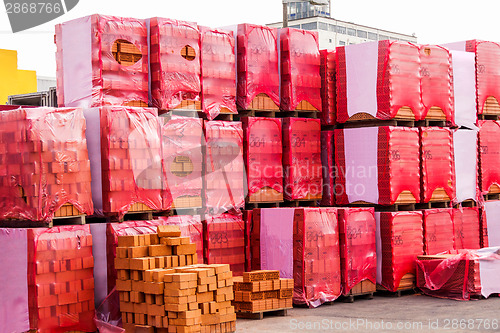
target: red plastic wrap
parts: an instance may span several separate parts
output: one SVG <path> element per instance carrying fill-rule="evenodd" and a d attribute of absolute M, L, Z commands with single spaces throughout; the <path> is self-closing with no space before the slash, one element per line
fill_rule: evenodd
<path fill-rule="evenodd" d="M 330 302 L 338 298 L 341 294 L 341 286 L 339 236 L 337 208 L 295 208 L 293 241 L 294 239 L 294 288 L 293 303 L 298 304 L 306 304 L 311 307 L 316 307 L 325 302 Z"/>
<path fill-rule="evenodd" d="M 60 108 L 62 109 L 44 108 L 26 109 L 20 108 L 16 110 L 4 111 L 0 113 L 0 219 L 10 219 L 38 221 L 44 224 L 50 222 L 55 215 L 60 215 L 60 208 L 66 204 L 71 204 L 82 214 L 92 215 L 93 210 L 90 165 L 85 134 L 86 123 L 81 109 Z"/>
<path fill-rule="evenodd" d="M 257 95 L 264 94 L 268 96 L 275 104 L 273 108 L 280 105 L 280 94 L 279 89 L 280 85 L 279 70 L 278 46 L 277 41 L 277 29 L 269 27 L 250 24 L 238 24 L 237 41 L 237 105 L 243 109 L 250 109 L 252 106 L 252 102 Z M 264 105 L 263 109 L 268 109 Z"/>
<path fill-rule="evenodd" d="M 305 108 L 307 110 L 312 110 L 311 106 L 320 112 L 322 107 L 321 92 L 321 84 L 320 67 L 321 63 L 319 49 L 318 32 L 289 28 L 284 28 L 279 30 L 281 67 L 281 98 L 280 109 L 286 111 L 293 111 L 296 109 L 304 109 L 298 104 L 303 101 L 309 103 Z"/>
<path fill-rule="evenodd" d="M 244 117 L 242 119 L 244 134 L 244 155 L 245 165 L 247 172 L 247 179 L 249 202 L 274 202 L 283 200 L 283 176 L 282 153 L 282 123 L 281 119 L 275 118 L 253 117 Z"/>
<path fill-rule="evenodd" d="M 61 332 L 74 331 L 95 332 L 96 328 L 93 320 L 95 315 L 94 296 L 94 289 L 92 245 L 92 237 L 88 225 L 32 229 L 28 229 L 28 276 L 30 307 L 30 328 L 42 332 Z"/>
<path fill-rule="evenodd" d="M 376 246 L 376 223 L 374 215 L 374 208 L 338 208 L 338 214 L 340 249 L 341 259 L 342 293 L 347 296 L 353 287 L 364 280 L 368 280 L 375 284 L 376 283 L 377 269 Z"/>
<path fill-rule="evenodd" d="M 419 202 L 420 196 L 420 165 L 418 129 L 414 128 L 384 126 L 353 129 L 335 130 L 335 153 L 336 176 L 335 185 L 336 205 L 346 205 L 358 201 L 367 202 L 375 204 L 390 205 L 397 203 Z"/>
<path fill-rule="evenodd" d="M 234 209 L 237 211 L 244 207 L 245 201 L 245 193 L 244 186 L 245 174 L 243 156 L 243 131 L 241 122 L 210 121 L 205 123 L 205 132 L 207 145 L 205 166 L 206 170 L 206 178 L 205 196 L 207 209 L 213 213 L 220 213 Z"/>
<path fill-rule="evenodd" d="M 321 127 L 319 119 L 297 118 L 283 118 L 283 155 L 284 177 L 284 196 L 286 200 L 298 200 L 303 199 L 310 200 L 321 199 L 322 193 L 322 175 L 321 152 Z"/>
<path fill-rule="evenodd" d="M 199 29 L 196 23 L 160 18 L 152 18 L 150 21 L 150 51 L 151 89 L 152 105 L 160 109 L 165 110 L 173 109 L 179 106 L 183 100 L 188 100 L 199 101 L 201 89 L 200 40 L 200 34 Z"/>
<path fill-rule="evenodd" d="M 232 32 L 227 32 L 219 30 L 202 27 L 200 44 L 201 54 L 201 75 L 202 97 L 202 107 L 203 111 L 207 116 L 208 120 L 212 120 L 220 113 L 237 113 L 236 104 L 236 73 L 235 40 Z"/>
<path fill-rule="evenodd" d="M 133 204 L 140 203 L 144 205 L 143 209 L 150 210 L 163 210 L 161 194 L 162 176 L 160 132 L 156 109 L 150 108 L 116 107 L 104 107 L 95 112 L 100 112 L 101 142 L 101 155 L 99 160 L 102 164 L 102 209 L 105 214 L 117 214 L 121 217 L 131 208 Z"/>
<path fill-rule="evenodd" d="M 204 223 L 204 242 L 205 262 L 208 264 L 229 264 L 234 276 L 241 276 L 245 270 L 245 224 L 240 216 L 224 214 L 213 216 L 206 216 Z"/>
<path fill-rule="evenodd" d="M 432 119 L 436 117 L 445 118 L 450 124 L 454 124 L 454 107 L 453 84 L 453 74 L 451 53 L 448 49 L 435 45 L 420 45 L 421 72 L 421 88 L 423 108 L 422 118 L 427 118 Z"/>
<path fill-rule="evenodd" d="M 420 59 L 418 46 L 405 42 L 385 40 L 383 41 L 338 47 L 336 51 L 337 81 L 337 122 L 343 123 L 353 116 L 359 113 L 367 113 L 378 119 L 392 119 L 396 116 L 418 120 L 422 118 L 423 106 L 421 101 L 420 74 Z M 411 109 L 400 112 L 401 107 L 406 107 Z"/>
<path fill-rule="evenodd" d="M 422 202 L 456 200 L 455 173 L 453 151 L 453 136 L 451 130 L 446 128 L 430 127 L 420 127 L 421 156 Z"/>
<path fill-rule="evenodd" d="M 424 294 L 437 297 L 454 299 L 459 300 L 469 300 L 472 295 L 481 296 L 481 284 L 479 264 L 475 251 L 469 250 L 465 250 L 464 252 L 449 254 L 428 258 L 421 257 L 416 261 L 417 267 L 417 286 L 422 290 Z"/>
<path fill-rule="evenodd" d="M 163 217 L 159 217 L 160 220 L 164 220 L 166 225 L 176 225 L 180 227 L 182 237 L 190 237 L 190 242 L 196 244 L 198 260 L 199 265 L 204 263 L 203 256 L 203 225 L 201 221 L 200 216 L 196 215 L 195 216 L 187 215 L 175 215 L 177 216 Z"/>
<path fill-rule="evenodd" d="M 477 106 L 478 114 L 498 114 L 497 110 L 500 99 L 500 44 L 488 41 L 472 40 L 466 41 L 466 51 L 475 53 L 476 58 Z"/>
<path fill-rule="evenodd" d="M 201 207 L 203 183 L 202 179 L 203 159 L 203 148 L 202 144 L 203 136 L 203 120 L 196 118 L 174 116 L 168 117 L 160 117 L 162 148 L 162 160 L 165 186 L 162 192 L 163 209 L 170 207 L 176 208 L 191 207 Z"/>
<path fill-rule="evenodd" d="M 335 184 L 336 172 L 334 156 L 334 147 L 335 143 L 334 138 L 334 131 L 321 131 L 321 154 L 323 173 L 323 186 L 322 199 L 320 203 L 321 205 L 327 207 L 335 205 Z"/>
<path fill-rule="evenodd" d="M 107 237 L 107 267 L 108 291 L 110 292 L 116 287 L 117 273 L 115 267 L 116 249 L 118 242 L 118 236 L 129 235 L 151 234 L 157 232 L 157 226 L 167 224 L 167 221 L 163 220 L 141 221 L 128 221 L 120 223 L 111 223 L 107 224 L 106 239 Z"/>
<path fill-rule="evenodd" d="M 481 248 L 480 243 L 480 228 L 479 209 L 476 207 L 464 207 L 457 209 L 453 209 L 454 240 L 454 249 L 458 250 L 461 249 L 477 249 Z"/>
<path fill-rule="evenodd" d="M 484 207 L 480 209 L 480 242 L 481 248 L 489 247 L 488 232 L 486 213 L 486 207 Z"/>
<path fill-rule="evenodd" d="M 248 272 L 252 270 L 252 266 L 251 245 L 252 230 L 253 220 L 253 210 L 245 210 L 241 213 L 243 213 L 243 220 L 245 224 L 245 271 Z"/>
<path fill-rule="evenodd" d="M 417 255 L 423 255 L 423 224 L 421 212 L 412 211 L 410 212 L 387 212 L 377 213 L 380 217 L 380 252 L 377 250 L 378 269 L 379 273 L 376 281 L 391 292 L 396 292 L 403 277 L 407 274 L 411 274 L 416 275 L 415 259 Z"/>
<path fill-rule="evenodd" d="M 500 193 L 500 168 L 498 167 L 500 164 L 500 121 L 484 120 L 486 121 L 479 121 L 479 135 L 478 133 L 479 141 L 479 181 L 482 194 L 493 193 Z"/>
<path fill-rule="evenodd" d="M 57 87 L 58 102 L 59 106 L 96 107 L 107 105 L 127 105 L 146 106 L 148 102 L 148 36 L 145 20 L 99 15 L 92 15 L 56 25 L 56 39 Z"/>
<path fill-rule="evenodd" d="M 431 255 L 442 253 L 454 249 L 454 234 L 452 214 L 454 209 L 448 208 L 444 209 L 433 209 L 423 210 L 424 247 L 424 254 Z"/>
<path fill-rule="evenodd" d="M 321 68 L 320 66 L 321 86 L 321 94 L 322 104 L 321 121 L 322 125 L 335 125 L 336 121 L 336 58 L 335 51 L 329 50 L 320 50 Z"/>

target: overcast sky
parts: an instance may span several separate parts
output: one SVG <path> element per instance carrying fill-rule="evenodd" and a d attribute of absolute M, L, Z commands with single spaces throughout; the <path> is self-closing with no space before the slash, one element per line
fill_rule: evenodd
<path fill-rule="evenodd" d="M 282 6 L 280 0 L 182 0 L 178 1 L 168 0 L 80 0 L 79 4 L 70 12 L 55 20 L 24 32 L 12 34 L 8 19 L 3 6 L 0 3 L 0 48 L 18 50 L 19 68 L 24 69 L 36 70 L 38 75 L 55 77 L 55 47 L 53 41 L 54 25 L 72 19 L 96 13 L 139 18 L 146 18 L 156 16 L 193 21 L 205 26 L 218 27 L 244 23 L 262 24 L 280 22 L 282 18 Z M 429 43 L 436 44 L 471 39 L 482 39 L 500 42 L 500 0 L 477 0 L 473 1 L 455 0 L 332 0 L 332 17 L 341 20 L 407 34 L 415 33 L 419 43 Z"/>

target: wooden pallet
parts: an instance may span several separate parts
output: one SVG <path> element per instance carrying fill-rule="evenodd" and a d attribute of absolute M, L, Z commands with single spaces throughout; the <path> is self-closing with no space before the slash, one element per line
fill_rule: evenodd
<path fill-rule="evenodd" d="M 482 115 L 500 115 L 500 105 L 498 101 L 495 97 L 491 96 L 489 96 L 486 100 L 484 106 Z"/>
<path fill-rule="evenodd" d="M 403 295 L 415 294 L 416 283 L 415 274 L 408 273 L 403 276 L 397 289 L 394 293 L 382 286 L 377 284 L 376 289 L 377 295 L 390 296 L 400 297 Z"/>
<path fill-rule="evenodd" d="M 273 102 L 271 98 L 267 95 L 263 93 L 257 95 L 256 96 L 252 101 L 250 106 L 247 110 L 264 111 L 278 111 L 279 113 L 279 105 Z"/>
<path fill-rule="evenodd" d="M 318 119 L 319 117 L 319 112 L 317 111 L 303 110 L 295 110 L 293 111 L 282 111 L 276 114 L 277 117 L 282 118 L 288 117 L 295 118 L 301 118 Z"/>
<path fill-rule="evenodd" d="M 487 201 L 495 201 L 500 200 L 500 194 L 496 193 L 490 193 L 483 195 L 484 200 Z"/>
<path fill-rule="evenodd" d="M 447 208 L 451 208 L 452 206 L 450 201 L 431 201 L 431 202 L 415 204 L 415 209 L 419 210 L 424 209 L 428 209 Z"/>
<path fill-rule="evenodd" d="M 139 203 L 135 203 L 131 205 L 126 213 L 120 218 L 118 213 L 106 213 L 104 214 L 107 221 L 114 222 L 120 222 L 134 220 L 153 220 L 153 214 L 156 212 L 143 203 Z"/>
<path fill-rule="evenodd" d="M 473 200 L 467 200 L 460 203 L 454 205 L 454 206 L 452 207 L 457 209 L 461 207 L 467 208 L 471 208 L 478 207 L 478 204 Z"/>
<path fill-rule="evenodd" d="M 298 200 L 288 201 L 284 201 L 279 203 L 279 207 L 288 207 L 292 208 L 305 207 L 318 207 L 318 200 L 321 200 L 321 198 L 317 199 L 311 199 L 313 200 L 308 199 Z"/>
<path fill-rule="evenodd" d="M 348 294 L 344 294 L 342 298 L 345 301 L 349 303 L 353 303 L 355 298 L 363 297 L 367 299 L 373 299 L 373 296 L 376 291 L 376 284 L 368 280 L 364 280 L 352 287 Z"/>
<path fill-rule="evenodd" d="M 245 319 L 262 320 L 264 317 L 264 315 L 275 316 L 281 316 L 283 317 L 288 316 L 288 310 L 293 308 L 284 308 L 280 309 L 276 309 L 266 310 L 258 312 L 248 312 L 240 311 L 236 312 L 237 318 Z"/>
<path fill-rule="evenodd" d="M 415 122 L 415 126 L 420 127 L 446 127 L 450 125 L 446 120 L 445 120 L 425 119 L 424 120 L 416 121 Z"/>
<path fill-rule="evenodd" d="M 238 110 L 238 115 L 234 115 L 236 120 L 241 120 L 241 118 L 246 117 L 259 117 L 276 118 L 276 114 L 280 112 L 279 110 L 275 111 L 259 110 Z"/>
<path fill-rule="evenodd" d="M 349 121 L 343 124 L 338 124 L 335 128 L 350 128 L 371 127 L 390 126 L 394 126 L 415 127 L 415 121 L 413 120 L 402 119 L 380 120 L 372 117 L 372 118 L 364 120 L 353 121 Z"/>

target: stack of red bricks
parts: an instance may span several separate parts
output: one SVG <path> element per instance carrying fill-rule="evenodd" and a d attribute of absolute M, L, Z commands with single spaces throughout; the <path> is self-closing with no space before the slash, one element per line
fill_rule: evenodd
<path fill-rule="evenodd" d="M 92 252 L 92 238 L 89 226 L 68 226 L 64 227 L 55 227 L 51 229 L 41 228 L 28 230 L 28 274 L 30 327 L 40 332 L 53 332 L 58 330 L 95 332 L 94 320 L 94 283 L 93 272 L 94 262 Z"/>
<path fill-rule="evenodd" d="M 424 254 L 429 255 L 434 255 L 440 253 L 449 251 L 454 249 L 454 233 L 452 216 L 453 210 L 448 208 L 444 209 L 432 209 L 424 210 L 423 213 L 424 250 Z"/>
<path fill-rule="evenodd" d="M 28 109 L 20 108 L 16 110 L 5 111 L 0 114 L 0 159 L 1 163 L 0 194 L 1 207 L 0 212 L 0 219 L 9 219 L 39 221 L 46 223 L 50 222 L 55 214 L 60 215 L 58 211 L 64 204 L 72 204 L 79 213 L 66 215 L 93 214 L 93 208 L 91 189 L 90 166 L 85 135 L 85 120 L 81 109 L 58 109 L 40 108 Z"/>
<path fill-rule="evenodd" d="M 280 278 L 280 272 L 272 270 L 257 270 L 243 273 L 243 276 L 234 278 L 234 282 L 235 298 L 233 304 L 237 313 L 252 313 L 292 308 L 293 284 L 293 279 L 288 279 Z"/>
<path fill-rule="evenodd" d="M 209 332 L 217 330 L 221 332 L 234 332 L 236 316 L 230 302 L 234 298 L 232 274 L 228 265 L 197 265 L 196 245 L 189 242 L 189 237 L 180 237 L 181 233 L 179 226 L 158 226 L 158 234 L 119 236 L 116 261 L 115 265 L 118 270 L 117 288 L 120 292 L 120 306 L 125 329 L 132 332 L 142 330 L 149 332 Z"/>
<path fill-rule="evenodd" d="M 222 264 L 227 263 L 231 265 L 231 270 L 235 276 L 242 275 L 245 270 L 245 225 L 241 217 L 229 214 L 223 214 L 215 216 L 206 216 L 204 223 L 205 251 L 205 257 L 208 264 Z"/>

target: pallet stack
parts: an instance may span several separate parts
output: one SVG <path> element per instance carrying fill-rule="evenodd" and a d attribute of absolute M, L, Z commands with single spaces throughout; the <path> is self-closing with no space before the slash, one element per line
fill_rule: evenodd
<path fill-rule="evenodd" d="M 330 207 L 335 205 L 335 194 L 336 188 L 335 181 L 337 177 L 336 174 L 335 160 L 334 156 L 335 138 L 334 131 L 330 130 L 325 130 L 321 132 L 321 155 L 323 170 L 323 182 L 322 199 L 319 205 L 325 207 Z"/>
<path fill-rule="evenodd" d="M 42 332 L 53 332 L 60 329 L 71 331 L 95 332 L 94 317 L 94 277 L 93 272 L 94 262 L 92 252 L 92 237 L 89 226 L 68 226 L 63 227 L 28 229 L 27 241 L 28 245 L 28 285 L 30 328 Z"/>
<path fill-rule="evenodd" d="M 4 111 L 0 114 L 0 138 L 2 169 L 2 180 L 0 184 L 0 197 L 1 203 L 0 216 L 1 220 L 29 221 L 43 225 L 51 224 L 54 217 L 93 214 L 90 166 L 85 135 L 85 120 L 81 109 L 20 108 L 16 110 Z"/>
<path fill-rule="evenodd" d="M 165 223 L 165 225 L 173 226 L 177 226 L 180 228 L 182 237 L 189 237 L 192 243 L 196 244 L 197 249 L 198 263 L 204 263 L 203 242 L 204 242 L 203 231 L 203 224 L 199 215 L 174 215 L 176 216 L 162 217 L 157 218 Z"/>
<path fill-rule="evenodd" d="M 56 31 L 55 40 L 57 48 L 56 56 L 57 70 L 57 98 L 59 106 L 72 106 L 88 108 L 108 105 L 141 106 L 147 106 L 149 89 L 148 82 L 149 65 L 148 60 L 148 33 L 145 20 L 101 15 L 92 15 L 56 25 Z"/>
<path fill-rule="evenodd" d="M 322 125 L 335 125 L 336 121 L 336 58 L 335 51 L 329 50 L 320 50 L 321 64 L 320 70 L 321 80 L 321 96 L 322 104 L 321 121 Z"/>
<path fill-rule="evenodd" d="M 246 272 L 240 277 L 234 278 L 234 289 L 235 297 L 233 303 L 238 318 L 257 318 L 262 319 L 264 312 L 268 312 L 288 309 L 292 307 L 293 285 L 293 279 L 288 279 L 280 278 L 280 271 L 266 270 L 255 270 L 257 271 Z"/>
<path fill-rule="evenodd" d="M 433 255 L 452 250 L 454 249 L 454 235 L 452 214 L 453 210 L 449 208 L 442 209 L 429 209 L 423 211 L 424 248 L 424 254 L 429 255 Z"/>
<path fill-rule="evenodd" d="M 454 250 L 467 249 L 477 249 L 481 248 L 480 243 L 480 215 L 478 207 L 463 207 L 458 209 L 453 209 L 453 218 L 454 240 Z"/>

